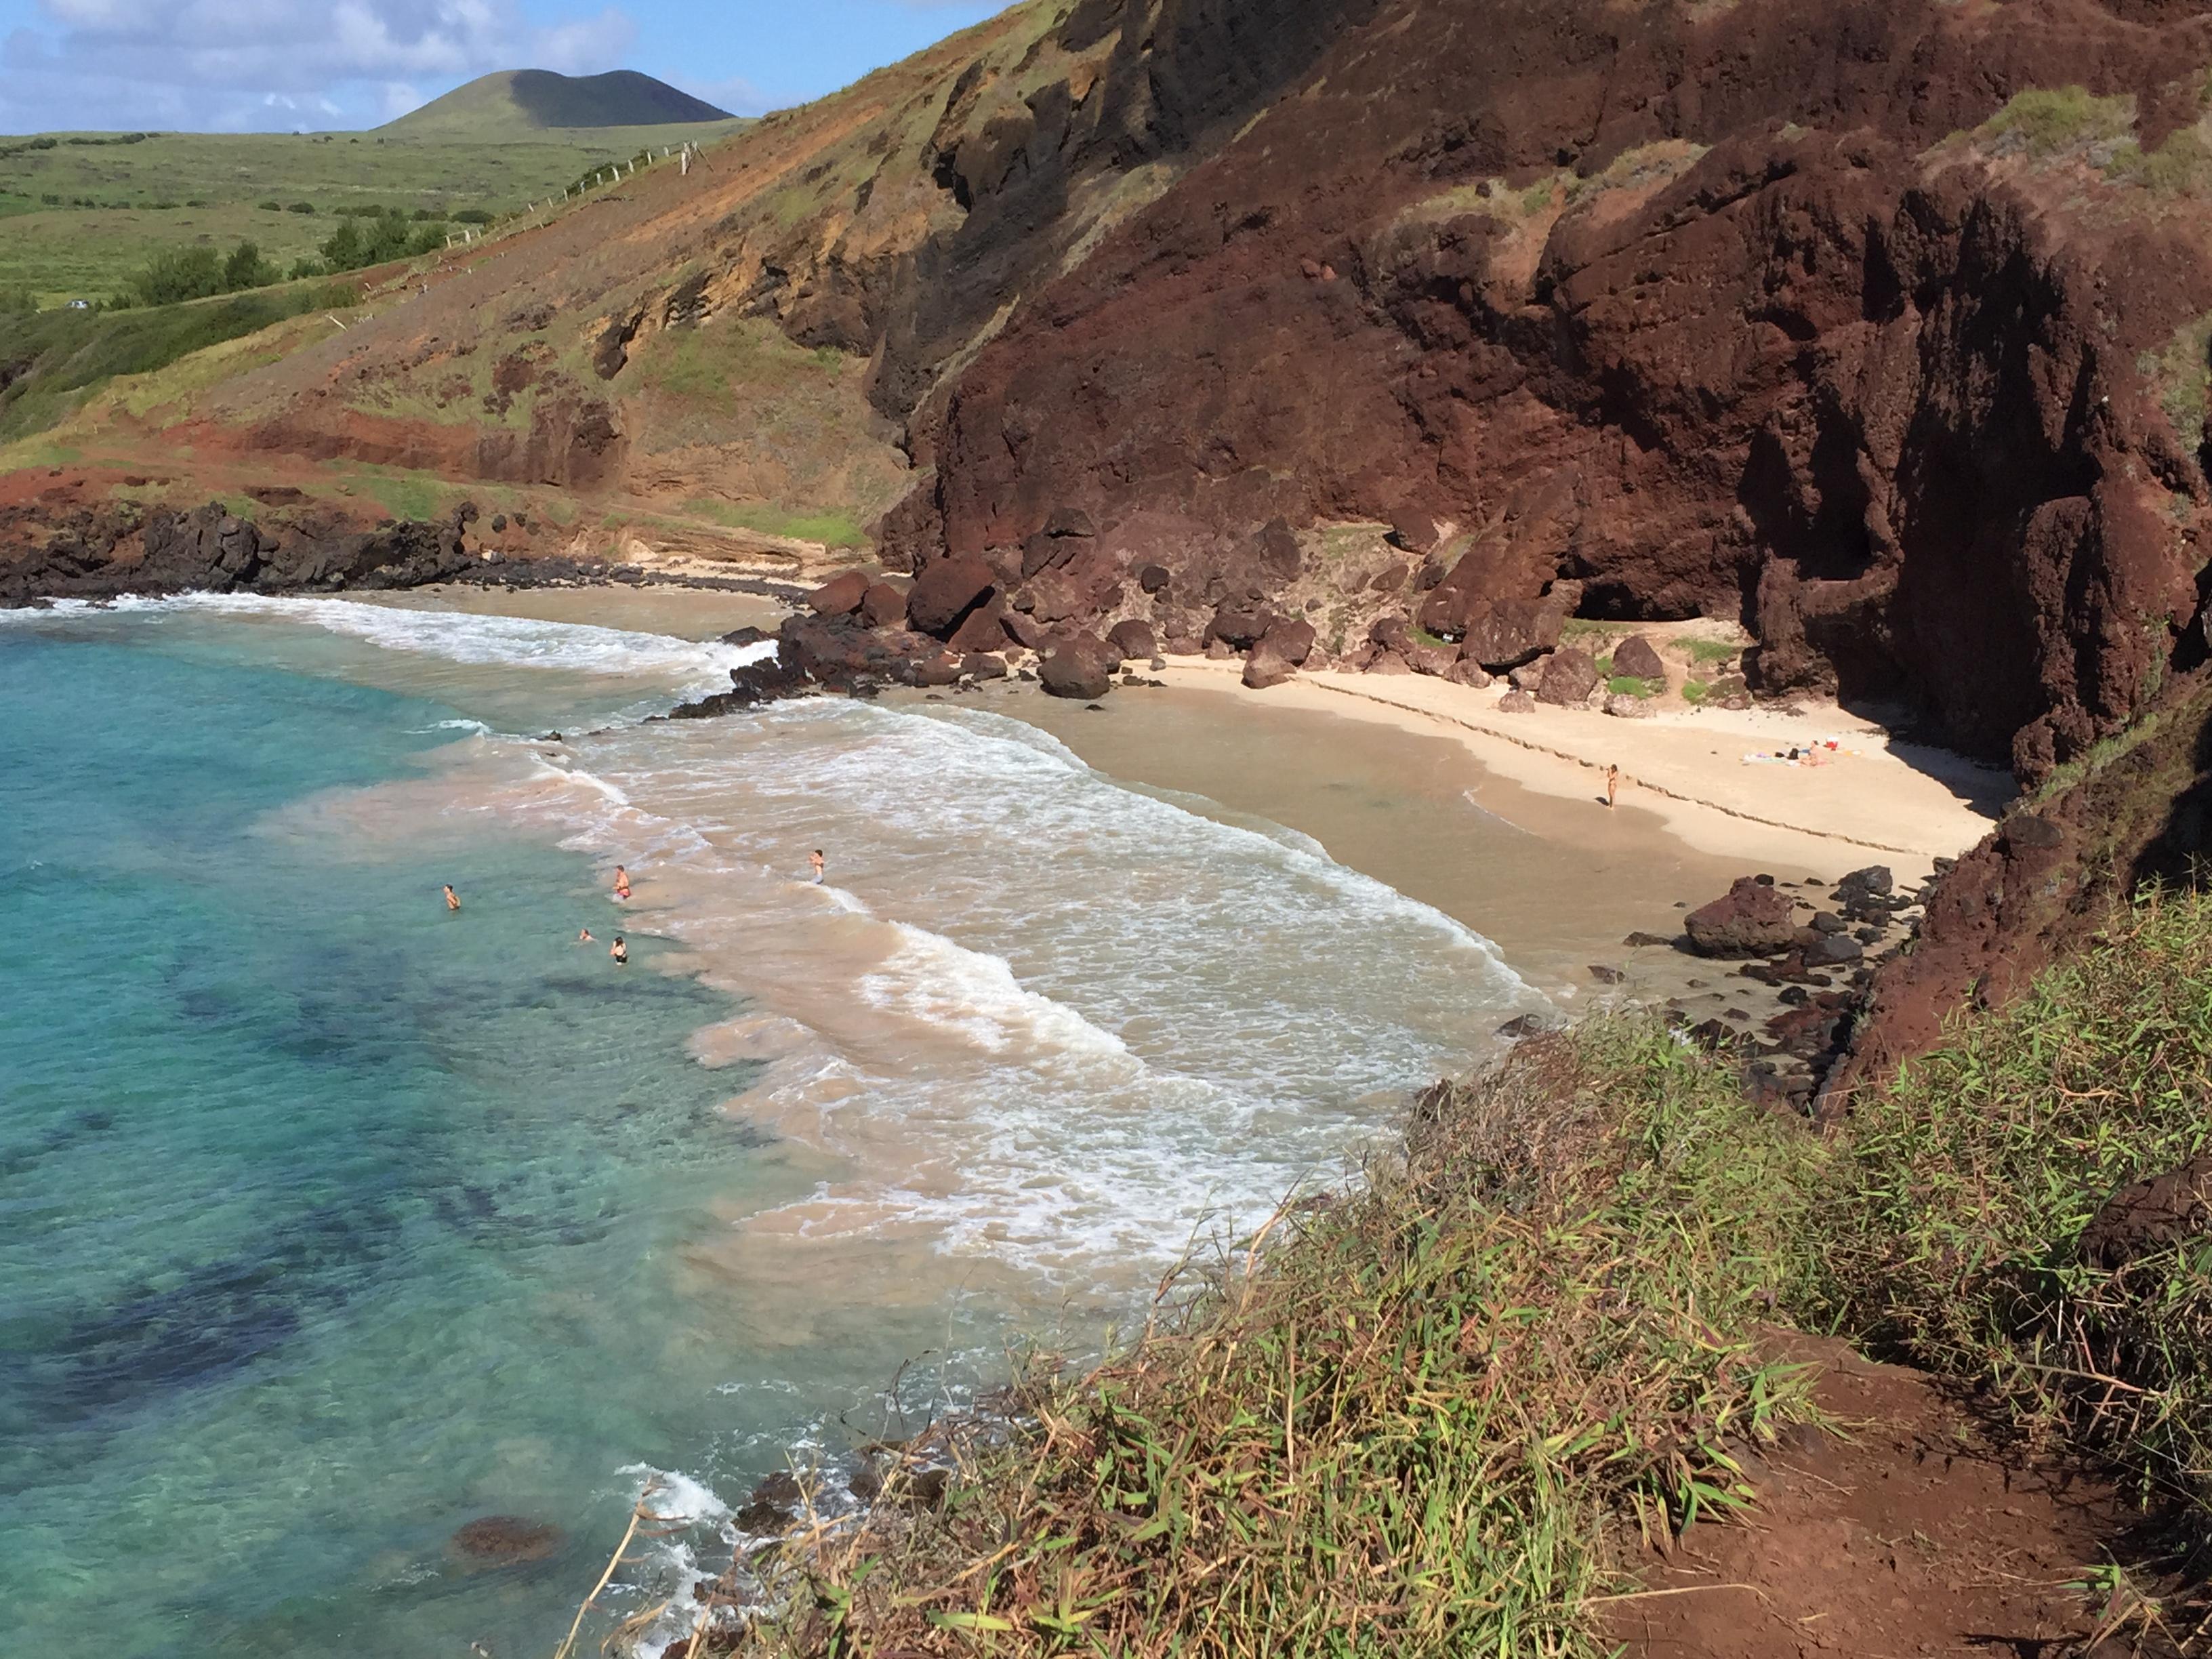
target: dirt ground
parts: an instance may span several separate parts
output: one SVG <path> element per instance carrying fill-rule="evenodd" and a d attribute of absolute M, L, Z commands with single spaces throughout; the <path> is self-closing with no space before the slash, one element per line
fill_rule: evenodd
<path fill-rule="evenodd" d="M 1824 1365 L 1815 1397 L 1844 1433 L 1798 1430 L 1784 1448 L 1750 1468 L 1759 1505 L 1752 1522 L 1696 1526 L 1646 1573 L 1646 1591 L 1620 1601 L 1613 1631 L 1629 1659 L 1792 1659 L 1814 1655 L 1891 1659 L 1923 1656 L 2058 1659 L 2080 1654 L 2102 1609 L 2078 1584 L 2128 1518 L 2111 1491 L 2093 1480 L 2008 1460 L 1918 1372 L 1865 1361 L 1839 1344 L 1802 1343 L 1800 1357 Z M 2098 1659 L 2134 1651 L 2124 1642 L 2103 1641 L 2093 1650 Z"/>

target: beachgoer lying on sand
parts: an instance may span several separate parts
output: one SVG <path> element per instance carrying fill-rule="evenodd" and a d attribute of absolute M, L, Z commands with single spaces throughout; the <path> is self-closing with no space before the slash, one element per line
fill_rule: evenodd
<path fill-rule="evenodd" d="M 825 861 L 823 851 L 817 848 L 810 854 L 809 860 L 812 881 L 818 885 L 825 881 Z"/>
<path fill-rule="evenodd" d="M 626 965 L 629 958 L 624 937 L 617 934 L 613 940 L 610 952 L 611 958 L 619 965 Z"/>
<path fill-rule="evenodd" d="M 461 904 L 452 884 L 448 884 L 443 886 L 443 895 L 449 910 L 457 912 L 460 909 Z"/>
<path fill-rule="evenodd" d="M 631 896 L 631 887 L 625 866 L 617 864 L 613 883 L 613 893 L 618 900 L 628 900 Z"/>

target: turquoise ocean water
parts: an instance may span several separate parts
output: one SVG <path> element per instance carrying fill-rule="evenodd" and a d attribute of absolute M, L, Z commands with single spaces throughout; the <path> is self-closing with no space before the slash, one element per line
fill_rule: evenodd
<path fill-rule="evenodd" d="M 0 618 L 0 892 L 9 928 L 0 964 L 0 1591 L 11 1653 L 522 1656 L 551 1651 L 648 1477 L 700 1525 L 622 1576 L 618 1608 L 681 1589 L 735 1500 L 787 1450 L 884 1429 L 882 1389 L 905 1358 L 987 1352 L 1009 1325 L 1077 1295 L 1111 1310 L 1110 1255 L 1230 1198 L 1262 1201 L 1370 1128 L 1403 1088 L 1461 1058 L 1526 994 L 1470 934 L 1333 866 L 1293 838 L 1228 828 L 1113 785 L 1008 723 L 818 707 L 712 727 L 638 726 L 635 717 L 720 676 L 726 652 L 598 630 L 307 607 L 185 606 Z M 555 1523 L 562 1541 L 543 1559 L 486 1568 L 450 1546 L 455 1528 L 488 1514 Z M 1261 926 L 1305 941 L 1340 915 L 1358 937 L 1309 976 L 1240 968 Z M 777 868 L 824 836 L 863 871 L 827 900 Z M 615 917 L 605 875 L 624 848 L 642 872 L 638 910 Z M 603 954 L 615 925 L 634 928 L 628 972 Z"/>

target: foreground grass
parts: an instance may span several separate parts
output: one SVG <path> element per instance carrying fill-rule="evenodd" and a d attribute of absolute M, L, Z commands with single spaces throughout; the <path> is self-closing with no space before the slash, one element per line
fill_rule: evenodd
<path fill-rule="evenodd" d="M 2091 1229 L 2117 1190 L 2187 1164 L 2212 1139 L 2212 898 L 2154 893 L 2118 915 L 2094 948 L 2048 972 L 2010 1009 L 1962 1022 L 1944 1049 L 1908 1066 L 1893 1087 L 1861 1104 L 1823 1229 L 1834 1239 L 1838 1312 L 1869 1340 L 1978 1389 L 2032 1439 L 2088 1451 L 2129 1481 L 2145 1502 L 2180 1514 L 2198 1540 L 2212 1539 L 2212 1235 L 2206 1227 L 2212 1168 L 2197 1199 L 2185 1189 L 2166 1225 Z"/>
<path fill-rule="evenodd" d="M 1653 1026 L 1605 1024 L 1522 1048 L 1499 1076 L 1430 1093 L 1409 1133 L 1406 1159 L 1341 1197 L 1279 1216 L 1258 1261 L 1236 1261 L 1121 1357 L 1075 1382 L 1036 1381 L 1018 1394 L 1012 1433 L 949 1435 L 934 1449 L 961 1466 L 941 1508 L 902 1507 L 899 1476 L 870 1523 L 766 1568 L 787 1611 L 750 1636 L 760 1652 L 1262 1655 L 1595 1654 L 1598 1599 L 1619 1588 L 1607 1528 L 1622 1513 L 1668 1530 L 1745 1501 L 1735 1451 L 1809 1413 L 1801 1372 L 1761 1356 L 1759 1323 L 1811 1271 L 1802 1248 L 1812 1142 L 1745 1103 L 1731 1081 Z"/>
<path fill-rule="evenodd" d="M 860 1522 L 820 1524 L 753 1559 L 725 1589 L 772 1609 L 742 1628 L 701 1634 L 695 1650 L 762 1655 L 1558 1656 L 1606 1653 L 1605 1611 L 1630 1585 L 1625 1545 L 1749 1503 L 1737 1454 L 1812 1412 L 1808 1375 L 1773 1360 L 1778 1325 L 1836 1331 L 1971 1389 L 2031 1445 L 2100 1462 L 2200 1549 L 2212 1535 L 2212 1160 L 2159 1227 L 2116 1227 L 2114 1193 L 2198 1158 L 2212 1130 L 2212 898 L 2154 894 L 2114 914 L 2103 937 L 2004 1012 L 1966 1013 L 1941 1049 L 1857 1103 L 1848 1130 L 1827 1139 L 1747 1105 L 1732 1073 L 1651 1023 L 1604 1018 L 1520 1047 L 1496 1075 L 1429 1091 L 1408 1127 L 1404 1157 L 1346 1194 L 1295 1208 L 1123 1352 L 1081 1378 L 1034 1375 L 993 1419 L 956 1423 L 908 1452 Z"/>

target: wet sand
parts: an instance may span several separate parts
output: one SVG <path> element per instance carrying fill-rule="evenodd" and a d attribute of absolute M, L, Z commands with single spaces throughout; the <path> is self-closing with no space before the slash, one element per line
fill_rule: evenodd
<path fill-rule="evenodd" d="M 1119 690 L 1097 711 L 1024 688 L 963 696 L 961 702 L 1023 720 L 1052 733 L 1095 768 L 1122 781 L 1174 793 L 1182 804 L 1231 822 L 1261 817 L 1311 836 L 1338 861 L 1434 907 L 1494 940 L 1522 977 L 1571 1006 L 1599 993 L 1588 966 L 1620 967 L 1631 975 L 1624 988 L 1643 997 L 1679 995 L 1691 978 L 1713 979 L 1722 969 L 1658 946 L 1632 950 L 1622 942 L 1632 930 L 1674 936 L 1685 908 L 1715 896 L 1749 867 L 1740 859 L 1699 852 L 1668 832 L 1656 814 L 1631 804 L 1607 810 L 1595 794 L 1577 802 L 1527 788 L 1486 769 L 1464 747 L 1446 738 L 1201 689 Z M 1770 872 L 1784 879 L 1811 873 L 1781 865 Z"/>

